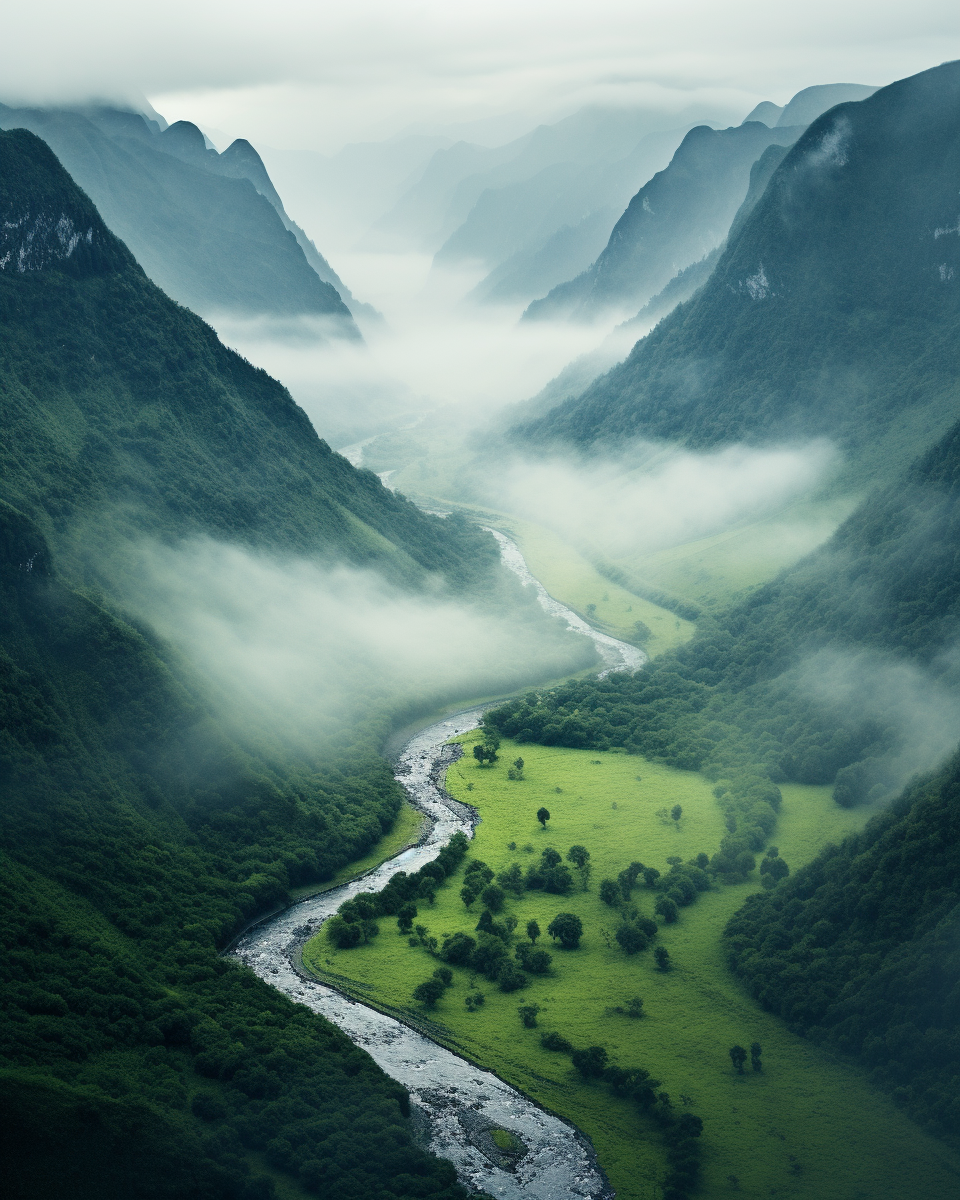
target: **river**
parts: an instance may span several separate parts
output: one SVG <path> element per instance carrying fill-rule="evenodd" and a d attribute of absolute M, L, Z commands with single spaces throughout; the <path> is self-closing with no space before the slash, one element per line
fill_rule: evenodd
<path fill-rule="evenodd" d="M 381 1069 L 409 1089 L 415 1120 L 432 1152 L 453 1162 L 461 1183 L 506 1200 L 572 1200 L 585 1197 L 609 1200 L 614 1196 L 586 1137 L 568 1123 L 548 1113 L 492 1073 L 475 1066 L 406 1025 L 307 977 L 298 966 L 301 946 L 344 901 L 360 891 L 379 891 L 397 870 L 414 871 L 433 859 L 454 833 L 461 830 L 471 837 L 478 818 L 475 810 L 450 798 L 443 789 L 443 773 L 451 757 L 448 739 L 477 726 L 484 710 L 478 706 L 430 725 L 407 740 L 395 758 L 395 775 L 414 805 L 430 818 L 428 830 L 418 843 L 354 881 L 302 901 L 246 931 L 231 951 L 272 986 L 330 1020 L 376 1060 Z M 606 672 L 638 668 L 646 659 L 641 650 L 598 632 L 554 598 L 531 575 L 517 546 L 503 534 L 491 529 L 500 546 L 502 562 L 528 586 L 535 586 L 541 607 L 596 643 Z M 508 1129 L 526 1148 L 518 1161 L 502 1157 L 491 1135 L 492 1129 Z"/>

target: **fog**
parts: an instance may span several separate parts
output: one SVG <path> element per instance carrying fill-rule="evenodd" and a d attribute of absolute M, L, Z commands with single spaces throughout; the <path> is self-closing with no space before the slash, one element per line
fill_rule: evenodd
<path fill-rule="evenodd" d="M 838 715 L 842 724 L 850 724 L 851 713 L 861 722 L 873 722 L 893 744 L 893 750 L 880 756 L 875 766 L 876 797 L 895 795 L 914 774 L 932 770 L 956 747 L 960 737 L 960 691 L 957 687 L 960 647 L 953 646 L 944 651 L 930 668 L 871 650 L 856 652 L 833 649 L 822 651 L 805 662 L 798 672 L 799 688 L 817 702 Z"/>
<path fill-rule="evenodd" d="M 455 408 L 464 431 L 486 422 L 494 411 L 532 396 L 578 354 L 597 345 L 603 331 L 518 322 L 519 307 L 481 307 L 460 303 L 479 278 L 478 272 L 431 269 L 430 255 L 412 254 L 341 254 L 333 263 L 360 298 L 375 305 L 387 317 L 383 326 L 361 320 L 365 341 L 361 343 L 332 339 L 322 319 L 302 318 L 298 320 L 210 318 L 224 342 L 283 381 L 324 438 L 337 448 L 389 429 L 409 425 L 438 409 Z"/>
<path fill-rule="evenodd" d="M 544 614 L 533 597 L 516 585 L 517 602 L 496 613 L 436 594 L 411 594 L 392 585 L 374 571 L 262 556 L 236 546 L 203 539 L 174 546 L 142 545 L 138 551 L 137 584 L 125 583 L 131 608 L 185 654 L 196 668 L 215 682 L 226 715 L 310 745 L 374 714 L 401 716 L 449 702 L 497 694 L 574 671 L 596 661 L 592 643 Z"/>
<path fill-rule="evenodd" d="M 839 458 L 829 442 L 816 441 L 804 446 L 761 448 L 730 446 L 711 453 L 698 453 L 639 444 L 615 455 L 597 459 L 517 457 L 497 476 L 497 487 L 508 510 L 551 527 L 578 544 L 615 557 L 629 556 L 702 538 L 752 518 L 769 515 L 826 481 Z"/>

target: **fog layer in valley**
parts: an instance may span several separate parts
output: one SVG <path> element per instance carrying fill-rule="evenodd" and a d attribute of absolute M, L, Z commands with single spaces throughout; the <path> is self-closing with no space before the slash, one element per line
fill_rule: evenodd
<path fill-rule="evenodd" d="M 171 547 L 148 545 L 140 548 L 139 585 L 130 597 L 132 607 L 217 685 L 233 716 L 308 744 L 375 712 L 425 711 L 442 702 L 499 693 L 585 667 L 596 659 L 590 642 L 543 615 L 532 594 L 515 585 L 516 601 L 493 613 L 443 596 L 439 579 L 435 595 L 411 594 L 391 585 L 373 571 L 293 560 L 279 561 L 211 540 L 198 540 Z"/>

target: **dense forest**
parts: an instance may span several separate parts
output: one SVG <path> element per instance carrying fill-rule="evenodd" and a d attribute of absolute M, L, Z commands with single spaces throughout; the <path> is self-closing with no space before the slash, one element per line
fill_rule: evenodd
<path fill-rule="evenodd" d="M 677 307 L 624 361 L 578 396 L 517 430 L 521 441 L 556 440 L 584 447 L 622 447 L 625 439 L 677 441 L 697 448 L 740 441 L 754 443 L 827 436 L 855 458 L 854 469 L 863 477 L 882 469 L 888 478 L 955 418 L 954 348 L 960 336 L 960 245 L 956 237 L 956 179 L 960 173 L 960 139 L 955 116 L 960 97 L 960 64 L 951 62 L 881 89 L 865 101 L 837 106 L 814 122 L 786 155 L 749 217 L 733 232 L 710 279 L 691 300 Z"/>
<path fill-rule="evenodd" d="M 0 697 L 4 903 L 3 1134 L 16 1148 L 17 1173 L 6 1181 L 9 1194 L 45 1200 L 56 1189 L 77 1196 L 261 1197 L 272 1194 L 277 1171 L 303 1192 L 355 1197 L 461 1196 L 452 1167 L 416 1149 L 406 1121 L 407 1095 L 332 1026 L 295 1005 L 217 952 L 247 919 L 364 852 L 389 828 L 403 797 L 378 751 L 390 713 L 374 711 L 336 746 L 305 751 L 260 728 L 225 723 L 209 687 L 167 644 L 125 614 L 115 584 L 131 566 L 125 547 L 139 535 L 167 542 L 202 533 L 256 548 L 375 566 L 405 587 L 495 592 L 493 540 L 468 526 L 427 516 L 330 451 L 282 386 L 222 346 L 207 326 L 152 285 L 43 143 L 29 132 L 0 133 L 0 321 L 0 393 L 5 431 L 0 519 Z"/>

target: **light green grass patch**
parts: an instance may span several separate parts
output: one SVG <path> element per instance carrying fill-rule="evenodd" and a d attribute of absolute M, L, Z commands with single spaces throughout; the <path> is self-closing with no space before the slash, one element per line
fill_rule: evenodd
<path fill-rule="evenodd" d="M 308 966 L 358 981 L 366 1001 L 437 1023 L 440 1038 L 576 1124 L 591 1137 L 620 1200 L 656 1200 L 665 1165 L 659 1138 L 632 1104 L 615 1099 L 603 1085 L 581 1083 L 566 1055 L 544 1051 L 538 1038 L 544 1029 L 556 1029 L 577 1046 L 602 1044 L 622 1066 L 644 1066 L 660 1079 L 678 1108 L 688 1107 L 705 1121 L 703 1197 L 795 1197 L 804 1200 L 900 1200 L 909 1194 L 945 1200 L 957 1194 L 960 1160 L 902 1116 L 854 1067 L 832 1060 L 757 1006 L 724 965 L 720 939 L 723 926 L 757 884 L 745 884 L 704 894 L 658 935 L 676 965 L 667 975 L 656 970 L 651 951 L 628 958 L 612 940 L 617 915 L 598 900 L 597 885 L 636 859 L 664 871 L 667 856 L 714 852 L 724 831 L 719 809 L 704 778 L 620 754 L 503 743 L 496 767 L 480 768 L 467 756 L 447 771 L 450 793 L 478 807 L 482 818 L 468 857 L 482 859 L 497 871 L 517 860 L 523 866 L 548 844 L 563 853 L 577 842 L 590 850 L 594 867 L 589 891 L 562 897 L 532 891 L 505 910 L 519 919 L 518 933 L 534 917 L 544 931 L 557 911 L 577 912 L 586 929 L 580 950 L 565 952 L 540 939 L 554 955 L 552 973 L 511 994 L 461 968 L 434 1011 L 411 1001 L 412 988 L 432 973 L 438 962 L 398 934 L 394 920 L 382 918 L 379 938 L 358 950 L 336 951 L 321 934 L 304 951 Z M 791 868 L 864 822 L 865 812 L 838 809 L 826 788 L 786 787 L 776 842 Z M 459 896 L 462 870 L 439 892 L 434 908 L 423 904 L 418 920 L 435 936 L 474 929 L 481 906 L 467 913 Z M 748 1047 L 755 1039 L 763 1045 L 764 1073 L 735 1075 L 727 1051 L 735 1042 Z M 635 1020 L 611 1011 L 639 993 L 647 1015 Z M 519 1004 L 539 1004 L 539 1029 L 524 1029 L 517 1013 Z M 525 781 L 508 781 L 506 768 L 519 753 L 525 759 Z M 487 995 L 483 1008 L 468 1013 L 463 997 L 476 986 Z M 654 895 L 642 887 L 633 894 L 642 912 L 652 916 Z M 678 826 L 656 814 L 678 802 L 684 811 Z M 545 832 L 535 818 L 541 804 L 552 814 Z"/>

